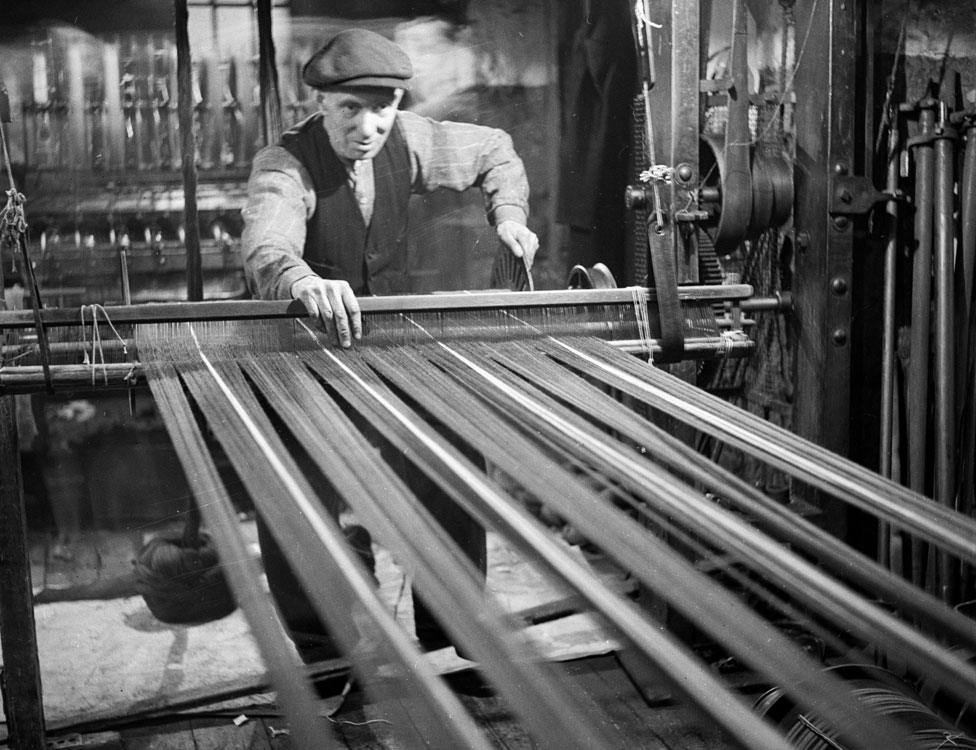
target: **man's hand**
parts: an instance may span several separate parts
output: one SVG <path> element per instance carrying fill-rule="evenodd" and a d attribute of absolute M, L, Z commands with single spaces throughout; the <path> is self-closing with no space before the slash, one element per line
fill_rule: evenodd
<path fill-rule="evenodd" d="M 509 219 L 497 224 L 496 229 L 497 235 L 502 243 L 506 245 L 516 257 L 524 258 L 527 270 L 531 270 L 536 252 L 539 246 L 538 236 L 525 225 L 513 220 Z"/>
<path fill-rule="evenodd" d="M 347 281 L 325 279 L 315 276 L 306 276 L 293 283 L 291 289 L 292 298 L 301 300 L 310 315 L 323 330 L 334 333 L 337 341 L 342 347 L 350 348 L 352 338 L 360 339 L 362 334 L 361 315 L 357 300 Z"/>

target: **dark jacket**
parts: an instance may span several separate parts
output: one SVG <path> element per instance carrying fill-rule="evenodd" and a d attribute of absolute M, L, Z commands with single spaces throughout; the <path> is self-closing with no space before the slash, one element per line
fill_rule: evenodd
<path fill-rule="evenodd" d="M 346 280 L 355 294 L 397 294 L 407 291 L 407 242 L 408 205 L 411 189 L 409 155 L 399 125 L 395 122 L 385 145 L 374 159 L 375 201 L 371 224 L 366 226 L 349 183 L 347 170 L 332 148 L 321 122 L 321 114 L 316 114 L 300 123 L 283 135 L 280 144 L 299 160 L 311 176 L 316 195 L 316 210 L 308 221 L 303 258 L 314 271 L 324 278 Z"/>

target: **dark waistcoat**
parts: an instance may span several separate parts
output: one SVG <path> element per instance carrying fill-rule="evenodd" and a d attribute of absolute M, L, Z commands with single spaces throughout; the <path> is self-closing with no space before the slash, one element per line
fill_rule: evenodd
<path fill-rule="evenodd" d="M 386 143 L 374 160 L 375 200 L 371 223 L 366 226 L 349 183 L 347 170 L 332 148 L 321 122 L 321 114 L 316 114 L 300 123 L 283 135 L 280 144 L 299 160 L 310 174 L 316 195 L 316 210 L 308 221 L 303 258 L 316 273 L 325 278 L 347 280 L 356 295 L 407 293 L 406 244 L 409 199 L 411 186 L 409 156 L 399 125 L 395 122 Z"/>

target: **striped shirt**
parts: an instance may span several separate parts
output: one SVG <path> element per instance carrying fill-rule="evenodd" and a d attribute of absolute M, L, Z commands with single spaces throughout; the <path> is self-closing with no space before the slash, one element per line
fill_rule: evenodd
<path fill-rule="evenodd" d="M 443 188 L 459 191 L 475 186 L 482 190 L 488 219 L 493 225 L 509 218 L 524 224 L 528 214 L 528 185 L 523 165 L 515 151 L 510 137 L 502 130 L 472 124 L 433 120 L 408 111 L 400 111 L 397 118 L 409 152 L 412 192 L 420 194 Z M 242 254 L 252 290 L 262 299 L 288 299 L 293 282 L 315 273 L 302 259 L 307 223 L 315 211 L 316 198 L 310 174 L 295 157 L 280 145 L 264 147 L 255 157 L 247 189 L 248 199 L 242 214 L 245 224 L 242 239 Z M 370 195 L 374 195 L 371 183 L 365 190 L 367 206 L 360 207 L 370 215 L 372 210 Z M 366 169 L 363 177 L 372 180 L 372 169 Z"/>

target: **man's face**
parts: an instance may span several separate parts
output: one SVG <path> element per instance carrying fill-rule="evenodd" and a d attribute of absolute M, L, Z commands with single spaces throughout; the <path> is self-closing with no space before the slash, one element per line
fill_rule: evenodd
<path fill-rule="evenodd" d="M 339 157 L 351 161 L 374 158 L 382 148 L 392 128 L 403 92 L 399 89 L 364 87 L 350 87 L 318 92 L 318 101 L 323 117 L 323 125 L 334 150 Z"/>

